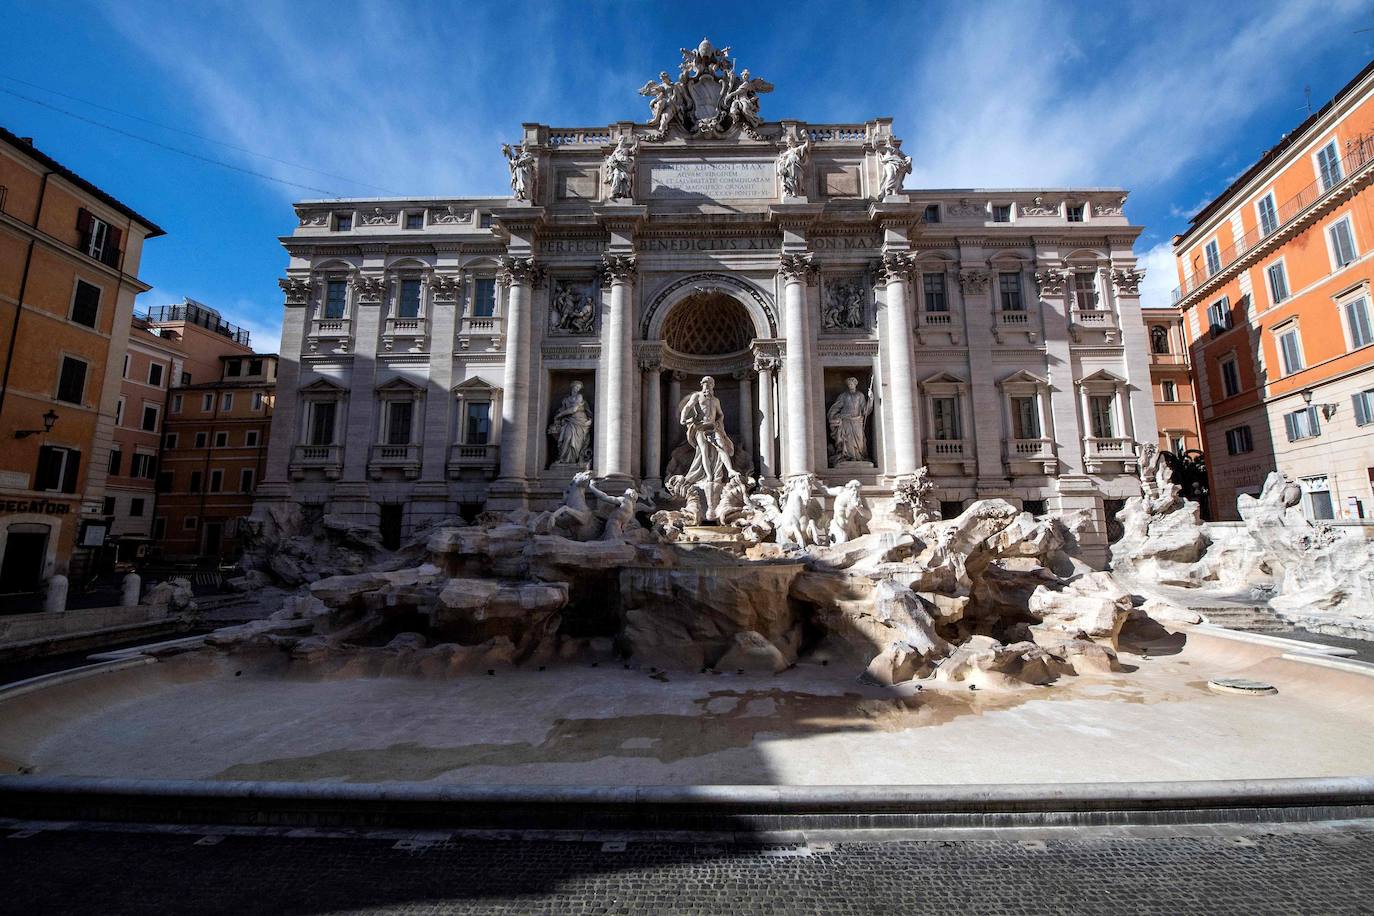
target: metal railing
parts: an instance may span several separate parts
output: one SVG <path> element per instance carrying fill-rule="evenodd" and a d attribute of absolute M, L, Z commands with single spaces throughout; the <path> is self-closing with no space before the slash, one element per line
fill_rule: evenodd
<path fill-rule="evenodd" d="M 218 312 L 201 303 L 189 299 L 180 304 L 151 307 L 143 317 L 147 322 L 156 323 L 185 322 L 199 326 L 231 339 L 245 346 L 250 346 L 250 332 L 242 328 L 223 320 Z"/>
<path fill-rule="evenodd" d="M 1267 230 L 1262 226 L 1254 227 L 1226 249 L 1221 250 L 1217 269 L 1211 270 L 1204 266 L 1202 272 L 1186 275 L 1181 286 L 1174 289 L 1171 300 L 1175 303 L 1227 269 L 1231 265 L 1265 239 L 1280 231 L 1302 215 L 1312 206 L 1329 195 L 1335 193 L 1374 160 L 1374 136 L 1367 136 L 1346 146 L 1341 163 L 1342 176 L 1327 188 L 1320 176 L 1278 206 L 1276 226 Z"/>

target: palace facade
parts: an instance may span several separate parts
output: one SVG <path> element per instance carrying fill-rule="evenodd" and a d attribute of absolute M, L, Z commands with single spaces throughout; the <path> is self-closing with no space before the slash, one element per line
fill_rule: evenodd
<path fill-rule="evenodd" d="M 647 85 L 655 121 L 581 129 L 525 124 L 519 144 L 505 149 L 513 177 L 511 196 L 304 201 L 295 205 L 300 224 L 282 241 L 289 256 L 276 413 L 259 506 L 291 501 L 402 536 L 446 515 L 555 504 L 577 469 L 657 493 L 692 460 L 678 412 L 705 375 L 713 377 L 737 466 L 765 485 L 810 472 L 832 487 L 856 478 L 875 507 L 890 501 L 895 483 L 926 466 L 945 514 L 974 498 L 999 496 L 1037 512 L 1082 512 L 1079 536 L 1087 557 L 1105 561 L 1107 516 L 1138 489 L 1137 452 L 1157 437 L 1150 359 L 1132 245 L 1140 231 L 1123 214 L 1123 189 L 901 189 L 911 166 L 885 117 L 854 125 L 761 120 L 756 113 L 763 80 L 739 81 L 731 61 L 705 43 L 685 59 L 678 82 Z M 830 408 L 852 388 L 871 412 L 844 425 Z M 567 404 L 575 382 L 580 384 L 591 426 L 567 427 Z"/>

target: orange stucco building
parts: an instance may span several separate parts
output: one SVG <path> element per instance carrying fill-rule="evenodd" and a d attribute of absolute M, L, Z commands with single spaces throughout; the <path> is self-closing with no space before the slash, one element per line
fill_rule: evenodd
<path fill-rule="evenodd" d="M 1326 104 L 1285 137 L 1193 218 L 1187 231 L 1173 240 L 1181 286 L 1174 292 L 1192 359 L 1214 511 L 1219 519 L 1236 519 L 1236 496 L 1258 492 L 1270 470 L 1279 470 L 1301 483 L 1304 510 L 1310 518 L 1368 518 L 1374 515 L 1374 380 L 1374 191 L 1374 64 L 1370 64 Z"/>
<path fill-rule="evenodd" d="M 150 288 L 137 277 L 144 240 L 164 234 L 155 224 L 15 135 L 0 128 L 0 444 L 0 594 L 33 592 L 51 575 L 84 573 L 108 530 L 103 510 L 115 413 L 135 296 Z"/>
<path fill-rule="evenodd" d="M 110 522 L 107 558 L 131 564 L 148 555 L 156 533 L 166 525 L 158 523 L 158 494 L 155 488 L 169 407 L 177 388 L 215 381 L 221 376 L 221 356 L 251 354 L 249 333 L 223 320 L 216 310 L 189 298 L 181 303 L 156 307 L 144 315 L 134 314 L 122 371 L 120 398 L 116 411 L 103 512 Z"/>
<path fill-rule="evenodd" d="M 275 395 L 277 355 L 249 353 L 221 355 L 217 377 L 171 390 L 158 481 L 158 500 L 153 530 L 156 548 L 167 559 L 229 560 L 238 554 L 237 521 L 251 513 L 255 491 L 264 474 Z"/>

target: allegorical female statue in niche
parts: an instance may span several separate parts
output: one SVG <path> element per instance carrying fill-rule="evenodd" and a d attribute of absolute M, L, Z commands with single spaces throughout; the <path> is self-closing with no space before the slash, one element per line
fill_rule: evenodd
<path fill-rule="evenodd" d="M 585 466 L 589 464 L 592 452 L 590 435 L 592 426 L 592 416 L 585 398 L 582 394 L 583 385 L 582 381 L 574 380 L 567 395 L 562 401 L 552 420 L 548 433 L 557 438 L 556 464 Z"/>
<path fill-rule="evenodd" d="M 840 394 L 828 409 L 827 416 L 831 442 L 831 462 L 836 465 L 841 462 L 871 462 L 867 452 L 866 431 L 866 422 L 874 406 L 871 379 L 868 393 L 858 392 L 858 379 L 850 376 L 846 381 L 846 390 Z"/>

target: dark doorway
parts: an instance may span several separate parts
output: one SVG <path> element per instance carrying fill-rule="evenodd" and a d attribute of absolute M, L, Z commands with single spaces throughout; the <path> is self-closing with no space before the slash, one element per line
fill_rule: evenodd
<path fill-rule="evenodd" d="M 3 560 L 0 564 L 0 593 L 36 592 L 41 584 L 49 532 L 32 532 L 11 530 L 8 534 Z"/>
<path fill-rule="evenodd" d="M 218 559 L 220 555 L 222 544 L 223 526 L 222 522 L 206 522 L 203 527 L 202 538 L 202 556 Z"/>
<path fill-rule="evenodd" d="M 403 510 L 403 504 L 380 504 L 379 532 L 382 545 L 389 550 L 395 550 L 400 547 L 402 532 Z"/>

